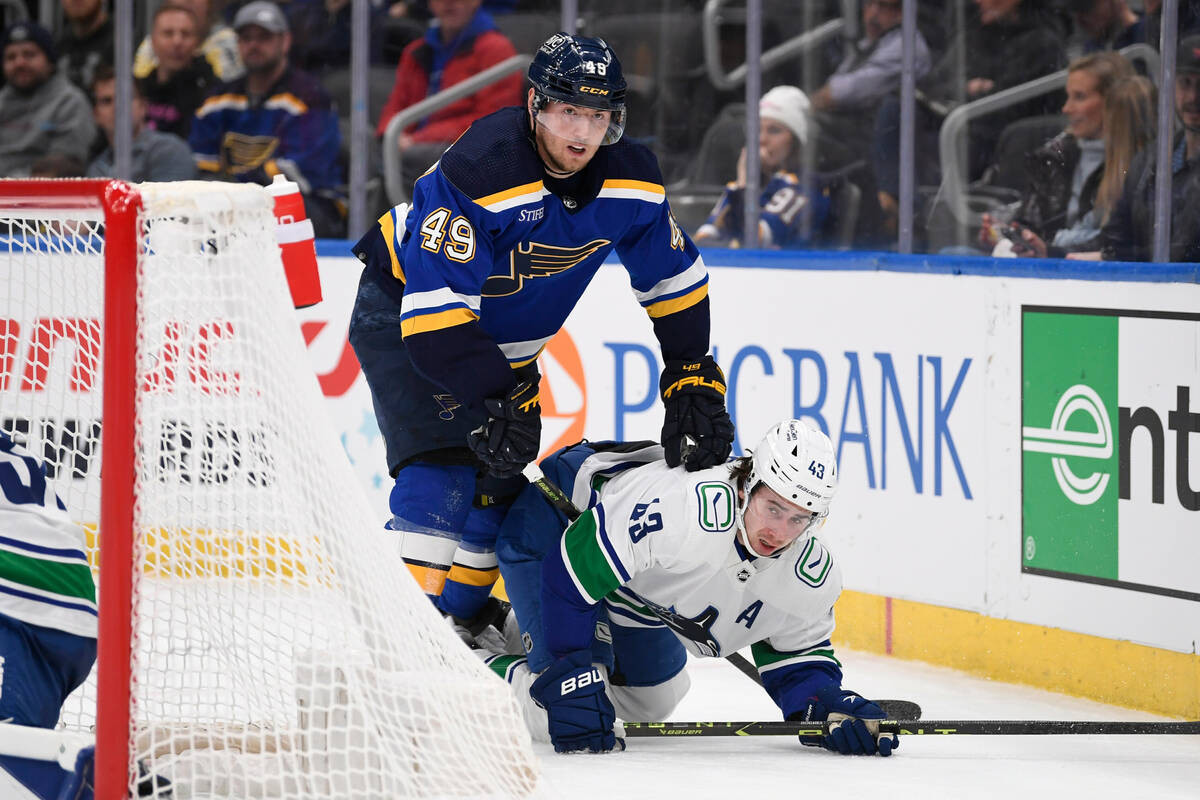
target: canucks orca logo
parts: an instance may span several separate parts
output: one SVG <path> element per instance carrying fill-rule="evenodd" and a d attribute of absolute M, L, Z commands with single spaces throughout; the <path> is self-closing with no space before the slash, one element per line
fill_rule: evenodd
<path fill-rule="evenodd" d="M 520 291 L 525 280 L 551 276 L 561 273 L 582 262 L 610 243 L 608 239 L 595 239 L 581 246 L 573 247 L 561 247 L 534 242 L 520 243 L 510 254 L 510 270 L 508 275 L 492 275 L 485 282 L 482 289 L 482 296 L 497 297 L 512 295 Z"/>
<path fill-rule="evenodd" d="M 704 656 L 718 657 L 720 653 L 720 645 L 713 635 L 711 629 L 719 615 L 718 609 L 711 605 L 694 618 L 689 618 L 676 613 L 673 607 L 667 608 L 641 598 L 652 611 L 675 633 L 694 642 Z"/>

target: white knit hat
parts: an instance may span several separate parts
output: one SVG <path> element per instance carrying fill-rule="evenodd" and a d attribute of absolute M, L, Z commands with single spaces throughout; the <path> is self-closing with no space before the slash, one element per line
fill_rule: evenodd
<path fill-rule="evenodd" d="M 761 98 L 759 107 L 760 117 L 775 120 L 786 126 L 796 137 L 802 146 L 807 144 L 808 130 L 808 115 L 811 108 L 811 104 L 806 94 L 795 86 L 783 85 L 772 88 Z"/>

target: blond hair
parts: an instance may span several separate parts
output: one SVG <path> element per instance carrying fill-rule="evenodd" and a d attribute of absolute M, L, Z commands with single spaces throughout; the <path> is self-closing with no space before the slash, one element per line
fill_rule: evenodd
<path fill-rule="evenodd" d="M 1107 221 L 1122 191 L 1131 162 L 1138 152 L 1155 140 L 1157 91 L 1153 83 L 1143 76 L 1134 75 L 1117 81 L 1109 88 L 1104 107 L 1104 134 L 1105 150 L 1104 171 L 1097 191 L 1094 206 L 1103 223 Z"/>
<path fill-rule="evenodd" d="M 1136 74 L 1130 61 L 1118 52 L 1106 51 L 1089 54 L 1073 60 L 1068 66 L 1068 72 L 1085 71 L 1094 77 L 1097 83 L 1097 91 L 1103 98 L 1107 98 L 1108 93 L 1114 83 L 1122 79 Z"/>

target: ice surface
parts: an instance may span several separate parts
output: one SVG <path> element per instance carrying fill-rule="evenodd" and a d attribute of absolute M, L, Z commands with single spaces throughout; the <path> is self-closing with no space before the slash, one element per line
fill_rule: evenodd
<path fill-rule="evenodd" d="M 549 745 L 537 745 L 550 796 L 570 800 L 780 800 L 818 795 L 831 798 L 858 797 L 869 791 L 887 792 L 888 798 L 1003 798 L 1107 798 L 1168 800 L 1200 798 L 1200 736 L 905 736 L 893 758 L 842 757 L 816 748 L 803 748 L 792 737 L 630 739 L 628 751 L 613 755 L 556 755 Z M 1027 719 L 1154 720 L 1162 717 L 1034 689 L 994 682 L 952 670 L 876 655 L 839 650 L 845 673 L 844 685 L 870 697 L 910 699 L 921 703 L 925 719 Z M 765 693 L 722 659 L 692 659 L 688 666 L 694 686 L 672 718 L 678 720 L 778 719 L 778 712 Z"/>

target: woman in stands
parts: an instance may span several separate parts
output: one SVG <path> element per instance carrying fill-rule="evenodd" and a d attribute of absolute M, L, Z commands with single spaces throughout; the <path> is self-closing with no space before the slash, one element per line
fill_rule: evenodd
<path fill-rule="evenodd" d="M 1118 53 L 1107 52 L 1088 55 L 1074 61 L 1068 69 L 1067 98 L 1062 110 L 1068 119 L 1067 129 L 1028 154 L 1026 168 L 1030 186 L 1011 224 L 1005 232 L 988 213 L 983 216 L 979 243 L 990 250 L 1001 232 L 1012 240 L 1012 254 L 1023 257 L 1061 257 L 1073 252 L 1097 250 L 1100 228 L 1120 192 L 1123 175 L 1133 154 L 1144 142 L 1145 131 L 1140 127 L 1131 139 L 1128 125 L 1119 120 L 1116 125 L 1127 134 L 1123 143 L 1110 142 L 1109 124 L 1113 116 L 1113 89 L 1118 83 L 1135 75 L 1130 63 Z"/>
<path fill-rule="evenodd" d="M 811 243 L 827 225 L 830 219 L 830 187 L 807 173 L 802 167 L 804 148 L 809 140 L 810 120 L 810 102 L 804 92 L 793 86 L 777 86 L 763 95 L 759 105 L 760 123 L 759 152 L 761 171 L 760 192 L 759 247 L 798 248 Z M 746 181 L 746 151 L 743 147 L 738 162 L 736 180 L 728 184 L 724 193 L 705 222 L 693 237 L 696 244 L 738 247 L 742 238 Z"/>
<path fill-rule="evenodd" d="M 1104 109 L 1104 131 L 1105 161 L 1093 207 L 1086 220 L 1088 238 L 1075 246 L 1058 247 L 1057 243 L 1064 238 L 1062 230 L 1055 238 L 1055 243 L 1048 247 L 1043 240 L 1031 231 L 1022 231 L 1022 256 L 1055 257 L 1082 260 L 1101 260 L 1099 232 L 1091 230 L 1091 225 L 1104 226 L 1117 205 L 1134 157 L 1153 142 L 1156 136 L 1156 117 L 1157 89 L 1151 81 L 1143 76 L 1133 75 L 1117 81 L 1110 90 Z"/>

